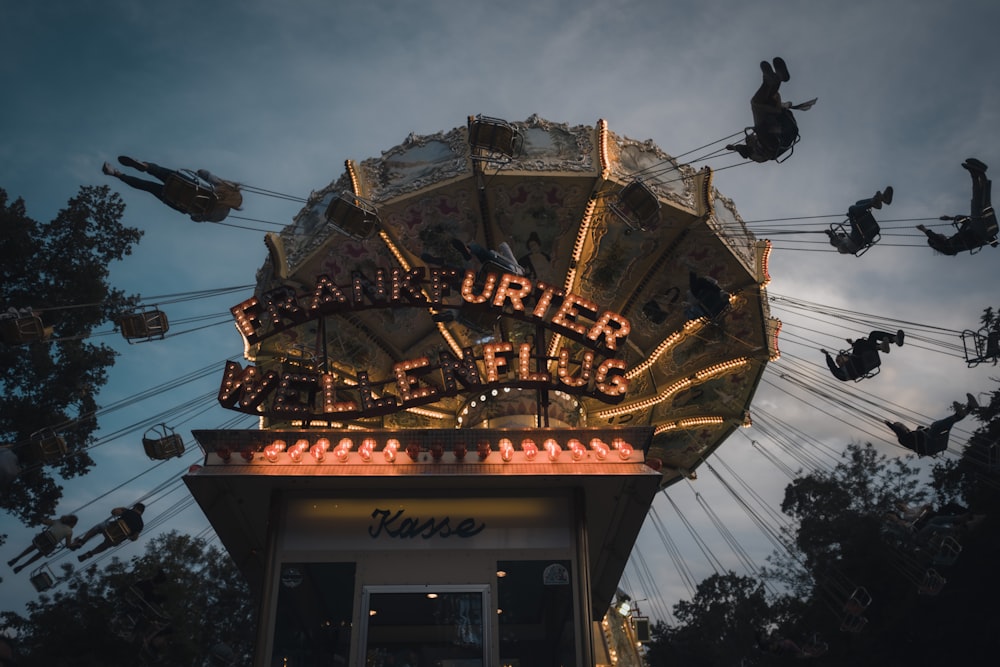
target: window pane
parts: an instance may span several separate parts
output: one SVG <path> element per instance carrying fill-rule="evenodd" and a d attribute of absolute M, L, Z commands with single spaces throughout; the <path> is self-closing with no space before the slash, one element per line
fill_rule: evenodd
<path fill-rule="evenodd" d="M 573 592 L 570 561 L 498 561 L 498 607 L 501 667 L 558 667 L 576 664 L 575 622 L 574 617 Z"/>
<path fill-rule="evenodd" d="M 275 667 L 314 667 L 346 663 L 349 658 L 354 595 L 355 563 L 284 563 L 281 570 L 271 665 Z"/>

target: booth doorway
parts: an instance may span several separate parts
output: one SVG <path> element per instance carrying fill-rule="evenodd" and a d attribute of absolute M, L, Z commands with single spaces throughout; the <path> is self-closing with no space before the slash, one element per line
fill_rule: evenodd
<path fill-rule="evenodd" d="M 363 586 L 361 644 L 364 648 L 364 667 L 483 667 L 488 664 L 489 634 L 490 586 L 482 585 Z"/>

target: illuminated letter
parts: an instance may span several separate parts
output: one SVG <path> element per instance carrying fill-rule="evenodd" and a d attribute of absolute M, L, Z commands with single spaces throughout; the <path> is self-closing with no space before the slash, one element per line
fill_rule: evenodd
<path fill-rule="evenodd" d="M 397 304 L 404 298 L 409 302 L 424 303 L 426 300 L 420 288 L 424 273 L 424 267 L 416 267 L 404 273 L 400 268 L 393 268 L 391 276 L 391 282 L 390 303 Z"/>
<path fill-rule="evenodd" d="M 395 375 L 398 392 L 404 407 L 409 404 L 430 402 L 436 399 L 438 391 L 435 387 L 427 386 L 414 390 L 410 388 L 418 384 L 417 376 L 407 374 L 419 368 L 425 369 L 419 373 L 426 374 L 430 363 L 427 357 L 417 359 L 409 360 L 395 364 L 393 368 Z"/>
<path fill-rule="evenodd" d="M 554 286 L 551 286 L 543 282 L 536 283 L 536 290 L 540 292 L 534 309 L 531 314 L 535 319 L 543 319 L 548 311 L 553 297 L 558 297 L 562 298 L 566 292 Z"/>
<path fill-rule="evenodd" d="M 261 309 L 257 297 L 252 297 L 230 309 L 235 319 L 237 328 L 250 344 L 254 344 L 260 340 L 257 331 L 261 326 L 259 316 Z"/>
<path fill-rule="evenodd" d="M 314 317 L 320 314 L 329 314 L 337 311 L 347 304 L 347 300 L 342 291 L 325 274 L 318 277 L 308 303 L 307 307 L 310 313 Z"/>
<path fill-rule="evenodd" d="M 270 322 L 276 332 L 306 321 L 309 317 L 308 313 L 299 307 L 294 290 L 287 287 L 281 287 L 266 293 L 263 298 Z"/>
<path fill-rule="evenodd" d="M 462 283 L 461 290 L 462 300 L 468 303 L 479 304 L 484 303 L 489 300 L 492 295 L 497 280 L 496 275 L 491 273 L 486 276 L 482 290 L 479 295 L 474 294 L 476 274 L 470 270 L 465 272 L 465 276 Z"/>
<path fill-rule="evenodd" d="M 367 372 L 359 371 L 358 375 L 359 389 L 362 411 L 365 415 L 371 415 L 386 414 L 394 411 L 398 404 L 397 397 L 390 395 L 377 399 L 372 395 L 371 386 Z"/>
<path fill-rule="evenodd" d="M 275 388 L 278 380 L 278 374 L 273 371 L 269 371 L 261 377 L 260 369 L 254 366 L 249 366 L 244 370 L 238 362 L 227 361 L 223 381 L 218 396 L 219 403 L 224 407 L 233 409 L 239 403 L 237 410 L 253 413 L 252 410 L 261 404 L 267 394 Z"/>
<path fill-rule="evenodd" d="M 532 282 L 527 278 L 508 273 L 504 273 L 500 281 L 500 285 L 496 290 L 492 305 L 496 307 L 503 308 L 505 301 L 509 300 L 514 311 L 523 313 L 524 309 L 522 299 L 528 296 L 532 290 Z"/>
<path fill-rule="evenodd" d="M 580 309 L 591 314 L 596 318 L 597 310 L 597 305 L 591 301 L 572 293 L 570 293 L 565 296 L 562 304 L 557 312 L 553 317 L 551 321 L 552 325 L 563 328 L 573 333 L 584 336 L 587 332 L 587 327 L 575 321 L 579 313 L 575 306 L 580 306 Z"/>
<path fill-rule="evenodd" d="M 499 368 L 503 367 L 507 367 L 507 359 L 504 353 L 510 353 L 513 349 L 512 343 L 507 342 L 489 343 L 483 345 L 483 360 L 486 371 L 486 381 L 491 384 L 498 381 Z M 500 356 L 496 356 L 499 352 Z"/>
<path fill-rule="evenodd" d="M 559 353 L 559 357 L 557 373 L 560 383 L 568 387 L 579 388 L 587 386 L 591 378 L 594 356 L 594 352 L 586 351 L 583 355 L 578 376 L 574 377 L 570 375 L 569 368 L 569 351 L 563 347 Z"/>
<path fill-rule="evenodd" d="M 529 343 L 521 343 L 519 346 L 519 363 L 517 373 L 517 378 L 519 381 L 548 383 L 550 380 L 550 375 L 546 372 L 530 372 L 530 366 L 532 345 Z"/>
<path fill-rule="evenodd" d="M 476 386 L 480 386 L 482 382 L 472 348 L 468 347 L 463 349 L 463 355 L 460 361 L 447 350 L 442 350 L 439 355 L 439 363 L 442 373 L 445 392 L 448 396 L 455 396 L 458 392 L 457 385 L 459 381 L 466 389 Z"/>
<path fill-rule="evenodd" d="M 304 416 L 310 414 L 317 387 L 316 376 L 293 374 L 284 374 L 281 378 L 271 410 L 278 415 Z M 302 399 L 305 392 L 305 400 Z"/>
<path fill-rule="evenodd" d="M 462 282 L 459 278 L 460 276 L 459 271 L 455 269 L 432 268 L 430 271 L 430 302 L 436 305 L 440 305 L 444 296 L 451 295 L 451 286 L 461 286 Z"/>
<path fill-rule="evenodd" d="M 359 410 L 357 403 L 353 401 L 349 401 L 337 402 L 335 379 L 332 374 L 321 374 L 320 381 L 323 404 L 322 409 L 323 413 L 353 412 Z"/>
<path fill-rule="evenodd" d="M 605 311 L 587 334 L 587 338 L 593 341 L 598 342 L 602 335 L 604 336 L 604 345 L 608 350 L 612 351 L 616 350 L 616 341 L 620 339 L 624 340 L 628 335 L 630 331 L 630 324 L 627 319 L 616 313 L 609 311 Z"/>
<path fill-rule="evenodd" d="M 611 399 L 621 400 L 627 391 L 628 387 L 628 382 L 623 373 L 627 366 L 626 361 L 618 359 L 606 359 L 598 368 L 595 379 L 596 383 L 596 387 L 598 391 Z M 610 378 L 610 382 L 606 381 Z"/>

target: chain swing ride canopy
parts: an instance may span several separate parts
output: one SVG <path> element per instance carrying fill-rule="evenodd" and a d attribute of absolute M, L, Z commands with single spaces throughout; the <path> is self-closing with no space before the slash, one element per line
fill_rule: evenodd
<path fill-rule="evenodd" d="M 770 318 L 766 298 L 768 243 L 754 239 L 729 201 L 713 188 L 711 171 L 679 163 L 649 141 L 637 141 L 613 134 L 602 120 L 595 127 L 555 124 L 535 116 L 517 124 L 478 116 L 462 127 L 429 136 L 411 136 L 378 158 L 346 163 L 344 174 L 314 194 L 290 226 L 266 239 L 269 252 L 252 298 L 232 308 L 251 366 L 229 363 L 220 393 L 222 405 L 261 416 L 263 428 L 272 432 L 313 428 L 384 430 L 491 428 L 653 429 L 645 461 L 662 472 L 662 486 L 689 475 L 735 428 L 749 423 L 748 408 L 766 362 L 776 357 L 778 322 Z M 687 319 L 689 273 L 715 279 L 731 296 L 728 308 L 714 319 Z M 505 242 L 523 271 L 513 270 L 503 260 Z M 496 250 L 492 258 L 471 255 Z"/>

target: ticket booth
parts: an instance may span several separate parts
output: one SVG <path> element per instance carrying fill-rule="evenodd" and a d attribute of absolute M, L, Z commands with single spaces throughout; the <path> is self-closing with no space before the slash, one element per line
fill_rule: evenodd
<path fill-rule="evenodd" d="M 643 451 L 651 435 L 649 429 L 512 431 L 479 429 L 447 432 L 450 440 L 438 450 L 434 433 L 287 433 L 196 431 L 195 436 L 206 453 L 205 465 L 184 478 L 259 599 L 260 618 L 255 665 L 290 667 L 321 665 L 478 667 L 488 665 L 594 665 L 593 631 L 611 602 L 627 559 L 661 477 L 643 463 Z M 333 447 L 319 454 L 266 456 L 267 440 L 287 442 L 317 441 L 355 443 L 348 453 Z M 215 449 L 255 451 L 251 459 L 216 456 Z M 530 446 L 542 436 L 561 448 L 539 453 Z M 410 448 L 386 454 L 386 441 L 408 442 Z M 597 443 L 628 443 L 627 457 Z M 569 441 L 595 443 L 575 453 L 566 446 Z M 376 444 L 369 451 L 358 447 L 365 440 Z M 500 450 L 499 442 L 511 443 L 513 450 Z"/>

